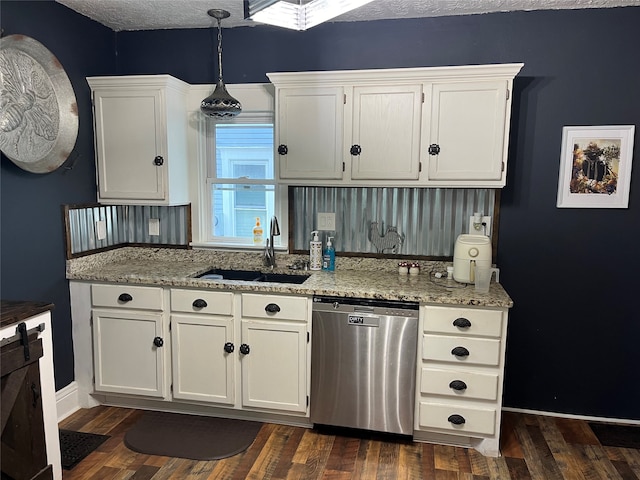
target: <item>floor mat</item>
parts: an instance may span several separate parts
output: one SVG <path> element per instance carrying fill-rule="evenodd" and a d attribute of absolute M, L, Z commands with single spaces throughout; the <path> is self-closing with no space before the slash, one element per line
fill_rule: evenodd
<path fill-rule="evenodd" d="M 154 455 L 176 457 L 197 460 L 215 460 L 232 456 L 245 450 L 253 443 L 263 423 L 259 422 L 161 412 L 147 411 L 125 435 L 124 442 L 128 448 L 137 452 Z"/>
<path fill-rule="evenodd" d="M 615 425 L 600 423 L 589 423 L 589 426 L 596 436 L 602 445 L 607 446 L 636 449 L 640 449 L 640 426 L 631 426 Z"/>
<path fill-rule="evenodd" d="M 62 468 L 69 470 L 71 469 L 109 438 L 109 436 L 105 435 L 94 434 L 67 430 L 59 430 L 60 445 L 61 451 L 61 460 Z"/>

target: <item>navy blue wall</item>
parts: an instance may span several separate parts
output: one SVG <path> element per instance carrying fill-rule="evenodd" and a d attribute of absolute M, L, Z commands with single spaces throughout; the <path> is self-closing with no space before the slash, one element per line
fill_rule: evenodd
<path fill-rule="evenodd" d="M 515 301 L 510 320 L 504 405 L 511 407 L 585 415 L 640 419 L 640 390 L 627 386 L 639 377 L 633 368 L 640 327 L 635 299 L 640 259 L 636 246 L 640 233 L 639 165 L 633 173 L 629 209 L 556 209 L 556 196 L 563 125 L 640 124 L 640 97 L 635 93 L 640 82 L 640 64 L 635 47 L 640 44 L 640 7 L 626 8 L 507 13 L 426 19 L 324 24 L 305 32 L 292 32 L 270 27 L 235 28 L 223 30 L 225 82 L 230 83 L 267 82 L 265 72 L 282 71 L 381 68 L 520 62 L 526 63 L 515 84 L 508 183 L 502 194 L 498 257 L 502 283 Z M 115 58 L 108 48 L 94 54 L 105 58 L 75 58 L 78 46 L 69 41 L 60 53 L 44 42 L 55 54 L 77 60 L 83 76 L 107 72 L 95 72 L 117 58 L 111 74 L 171 74 L 190 83 L 212 83 L 216 76 L 211 32 L 207 29 L 117 33 Z M 5 249 L 12 248 L 16 270 L 42 244 L 35 235 L 12 235 L 21 220 L 14 215 L 5 221 L 5 189 L 33 188 L 34 176 L 14 171 L 3 158 L 2 295 L 5 299 Z M 54 27 L 29 17 L 21 31 L 38 39 L 41 30 L 62 30 L 61 25 L 78 29 L 87 23 L 82 17 L 74 18 L 60 7 L 47 19 Z M 56 283 L 64 284 L 63 251 L 42 256 Z M 49 236 L 57 235 L 59 219 L 39 214 Z M 23 198 L 27 205 L 59 201 L 49 190 L 36 200 Z M 65 191 L 65 175 L 51 174 L 52 190 Z M 94 186 L 71 185 L 65 196 L 82 196 Z M 56 363 L 56 374 L 69 378 L 67 357 Z M 10 292 L 31 297 L 26 280 Z M 90 35 L 112 39 L 96 23 Z M 68 182 L 93 181 L 92 172 Z M 640 139 L 636 139 L 634 158 L 640 157 Z M 90 127 L 82 133 L 87 144 L 91 141 Z"/>
<path fill-rule="evenodd" d="M 77 100 L 79 115 L 79 132 L 74 152 L 63 166 L 50 174 L 34 174 L 21 170 L 3 155 L 0 166 L 1 196 L 1 296 L 3 300 L 33 300 L 55 303 L 52 318 L 56 388 L 61 389 L 74 379 L 70 308 L 68 284 L 65 278 L 65 252 L 61 204 L 96 202 L 96 189 L 92 118 L 89 90 L 85 76 L 113 73 L 115 69 L 114 32 L 54 2 L 4 1 L 0 2 L 0 16 L 3 35 L 22 34 L 33 38 L 41 43 L 56 56 L 64 68 L 73 86 Z"/>

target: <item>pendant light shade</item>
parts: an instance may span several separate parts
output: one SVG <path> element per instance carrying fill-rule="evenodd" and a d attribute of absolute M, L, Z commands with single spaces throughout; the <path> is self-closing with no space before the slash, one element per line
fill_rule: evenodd
<path fill-rule="evenodd" d="M 202 101 L 200 108 L 201 112 L 209 117 L 218 118 L 225 118 L 234 117 L 240 113 L 242 109 L 240 102 L 229 94 L 223 81 L 222 66 L 222 39 L 221 20 L 230 16 L 228 11 L 217 9 L 210 9 L 207 14 L 217 20 L 218 34 L 218 67 L 219 73 L 217 82 L 213 93 Z"/>

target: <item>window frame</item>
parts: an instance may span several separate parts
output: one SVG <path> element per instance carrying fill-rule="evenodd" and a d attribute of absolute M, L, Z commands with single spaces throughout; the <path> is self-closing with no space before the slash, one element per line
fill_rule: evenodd
<path fill-rule="evenodd" d="M 215 151 L 215 125 L 219 123 L 230 124 L 272 123 L 274 130 L 274 144 L 275 146 L 275 114 L 274 89 L 271 84 L 226 85 L 243 104 L 243 111 L 236 117 L 220 121 L 203 116 L 199 111 L 200 100 L 209 95 L 213 86 L 193 86 L 189 93 L 190 117 L 195 120 L 192 124 L 195 128 L 190 128 L 190 156 L 197 158 L 197 162 L 192 162 L 190 170 L 190 184 L 192 207 L 192 247 L 203 248 L 230 249 L 242 251 L 263 250 L 264 246 L 257 246 L 247 242 L 249 237 L 243 237 L 244 242 L 235 237 L 212 237 L 212 224 L 211 183 L 210 169 L 215 167 L 215 163 L 210 161 L 208 154 Z M 273 179 L 224 179 L 217 183 L 224 184 L 235 183 L 257 185 L 273 184 L 274 188 L 274 214 L 278 219 L 281 235 L 275 238 L 274 247 L 279 251 L 288 251 L 288 204 L 287 185 L 280 184 L 277 177 L 277 154 L 274 147 L 274 164 Z M 268 218 L 263 227 L 265 234 L 269 229 Z"/>

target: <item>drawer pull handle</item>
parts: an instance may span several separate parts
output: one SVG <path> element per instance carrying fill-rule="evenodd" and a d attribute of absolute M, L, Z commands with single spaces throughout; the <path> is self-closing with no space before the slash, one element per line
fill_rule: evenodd
<path fill-rule="evenodd" d="M 240 347 L 240 353 L 244 355 L 248 355 L 250 353 L 250 349 L 249 345 L 243 343 Z"/>
<path fill-rule="evenodd" d="M 352 145 L 350 149 L 350 154 L 353 156 L 357 156 L 361 154 L 362 150 L 360 145 L 354 144 L 356 145 Z"/>
<path fill-rule="evenodd" d="M 233 353 L 235 348 L 233 343 L 229 342 L 226 342 L 224 346 L 224 351 L 227 353 Z"/>
<path fill-rule="evenodd" d="M 471 327 L 471 323 L 468 319 L 463 317 L 459 317 L 453 321 L 453 325 L 456 327 L 461 328 L 467 328 Z"/>
<path fill-rule="evenodd" d="M 448 417 L 448 421 L 453 424 L 456 425 L 461 425 L 465 424 L 466 421 L 464 417 L 460 415 L 456 414 L 453 414 Z"/>
<path fill-rule="evenodd" d="M 265 308 L 265 311 L 269 313 L 275 313 L 280 312 L 280 308 L 277 304 L 273 303 L 269 303 Z"/>
<path fill-rule="evenodd" d="M 133 298 L 130 294 L 126 293 L 123 293 L 119 295 L 118 300 L 121 302 L 129 302 L 133 300 Z"/>
<path fill-rule="evenodd" d="M 453 380 L 449 385 L 450 388 L 457 391 L 462 391 L 467 389 L 467 386 L 465 382 L 460 380 Z"/>
<path fill-rule="evenodd" d="M 451 352 L 453 356 L 460 357 L 465 357 L 469 356 L 469 350 L 464 347 L 459 346 L 454 348 L 453 348 Z"/>
<path fill-rule="evenodd" d="M 160 337 L 155 337 L 153 341 L 154 345 L 157 347 L 162 347 L 164 343 L 163 339 Z"/>
<path fill-rule="evenodd" d="M 208 306 L 207 302 L 203 299 L 197 299 L 193 302 L 192 306 L 199 309 L 204 308 Z"/>

